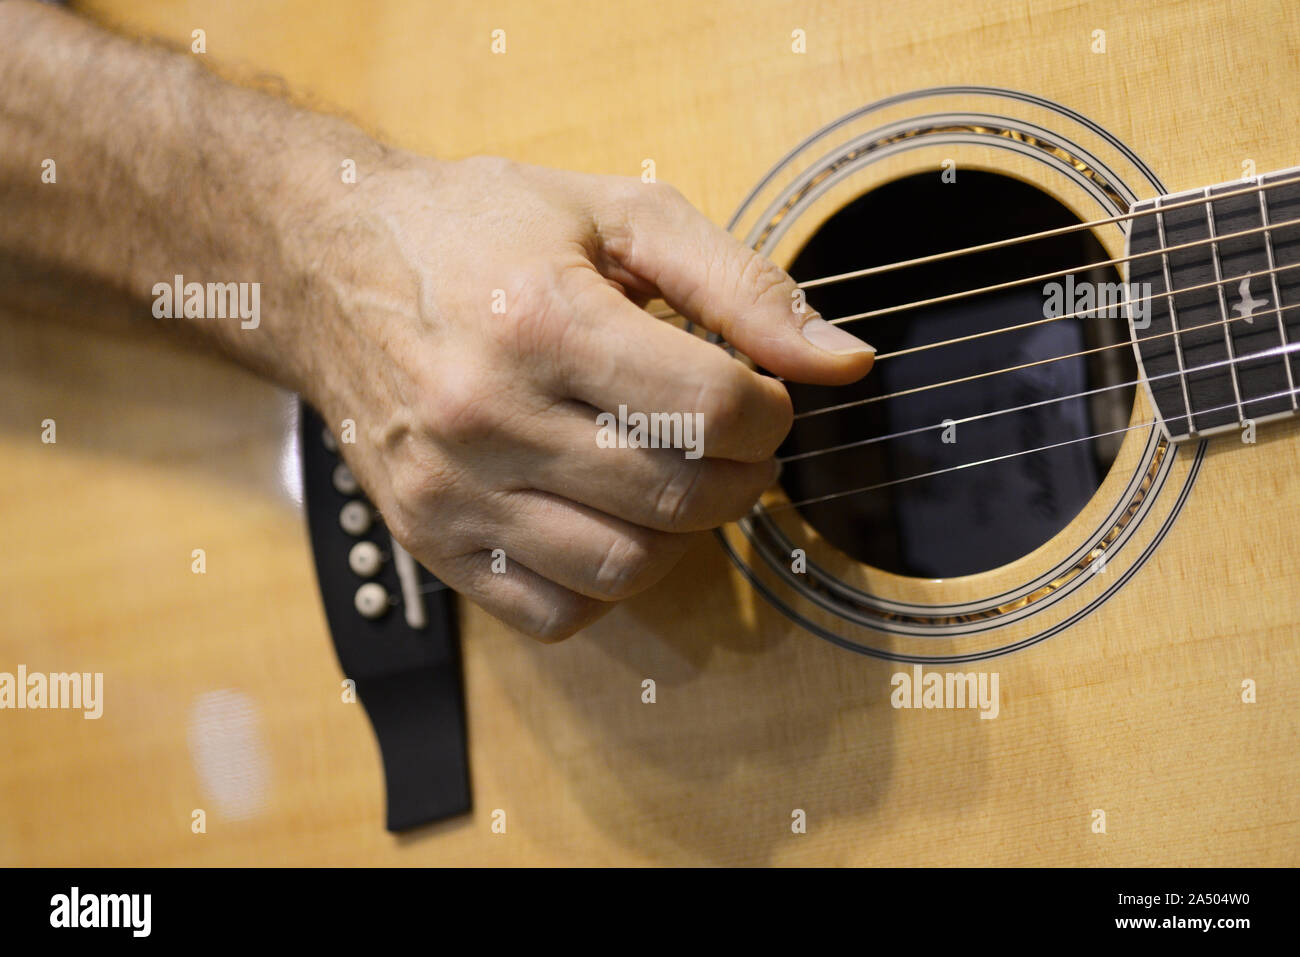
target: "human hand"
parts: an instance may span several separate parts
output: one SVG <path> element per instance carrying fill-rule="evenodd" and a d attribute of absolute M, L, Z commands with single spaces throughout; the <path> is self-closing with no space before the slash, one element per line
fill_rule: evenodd
<path fill-rule="evenodd" d="M 661 297 L 682 315 L 721 336 L 760 366 L 786 378 L 834 385 L 854 381 L 871 369 L 872 348 L 795 304 L 796 285 L 783 271 L 709 222 L 671 187 L 629 179 L 576 174 L 484 158 L 445 163 L 396 152 L 320 214 L 306 244 L 320 259 L 312 298 L 319 310 L 299 345 L 309 362 L 308 397 L 337 431 L 343 418 L 357 422 L 357 442 L 341 449 L 397 540 L 439 578 L 507 623 L 542 640 L 559 640 L 666 575 L 697 532 L 743 516 L 779 472 L 773 455 L 792 423 L 791 402 L 780 380 L 757 373 L 727 352 L 647 313 L 637 305 Z M 599 413 L 698 413 L 702 443 L 694 448 L 601 448 Z"/>

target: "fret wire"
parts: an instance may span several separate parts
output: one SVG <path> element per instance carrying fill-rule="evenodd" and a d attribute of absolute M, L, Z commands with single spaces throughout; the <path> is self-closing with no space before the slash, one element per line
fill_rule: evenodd
<path fill-rule="evenodd" d="M 1271 271 L 1275 269 L 1275 259 L 1271 236 L 1270 216 L 1265 195 L 1266 192 L 1261 175 L 1256 177 L 1260 205 L 1261 223 L 1265 227 L 1263 235 L 1268 264 Z M 1281 342 L 1284 347 L 1288 345 L 1288 339 L 1285 322 L 1282 313 L 1282 304 L 1279 283 L 1275 272 L 1271 272 L 1271 282 L 1274 295 L 1274 303 L 1277 308 L 1277 317 Z M 1284 354 L 1283 361 L 1289 387 L 1292 391 L 1291 398 L 1293 410 L 1300 409 L 1296 394 L 1290 356 Z"/>
<path fill-rule="evenodd" d="M 1220 307 L 1220 312 L 1225 321 L 1222 329 L 1228 356 L 1231 364 L 1235 358 L 1235 351 L 1231 330 L 1227 322 L 1228 317 L 1227 302 L 1224 290 L 1220 255 L 1210 187 L 1205 187 L 1204 192 L 1206 199 L 1205 205 L 1209 235 L 1211 239 L 1212 260 L 1216 279 L 1216 289 Z M 1244 423 L 1245 417 L 1241 391 L 1235 363 L 1229 365 L 1230 375 L 1240 423 Z"/>
<path fill-rule="evenodd" d="M 1179 374 L 1179 380 L 1187 412 L 1189 432 L 1195 432 L 1195 424 L 1191 409 L 1189 392 L 1187 388 L 1185 366 L 1181 345 L 1181 336 L 1173 294 L 1174 289 L 1168 255 L 1165 249 L 1167 244 L 1163 209 L 1160 204 L 1161 196 L 1154 200 L 1155 217 L 1161 254 L 1163 274 L 1166 284 L 1166 294 L 1173 334 L 1173 340 Z"/>
<path fill-rule="evenodd" d="M 1284 397 L 1295 390 L 1282 390 L 1268 394 L 1244 399 L 1244 404 L 1251 404 L 1257 402 L 1264 402 Z M 1263 353 L 1242 357 L 1244 359 L 1255 357 L 1265 357 L 1270 354 L 1288 353 L 1300 347 L 1300 345 L 1287 347 L 1273 347 Z M 1232 410 L 1235 406 L 1235 402 L 1200 411 L 1205 414 L 1221 411 Z M 1245 419 L 1235 425 L 1244 429 Z M 1218 428 L 1222 429 L 1231 428 L 1232 423 Z M 1173 421 L 1184 417 L 1174 416 Z M 1290 415 L 1286 411 L 1278 415 Z M 1167 426 L 1170 420 L 1164 420 Z M 1182 440 L 1173 440 L 1177 442 Z"/>
<path fill-rule="evenodd" d="M 1102 307 L 1098 307 L 1029 321 L 902 349 L 875 355 L 875 362 L 991 336 L 1076 318 L 1091 318 Z M 1231 277 L 1172 290 L 1174 294 L 1192 292 L 1212 288 L 1219 284 L 1265 275 L 1267 269 Z M 1122 300 L 1109 304 L 1114 307 L 1123 307 L 1158 298 L 1154 295 Z M 1277 272 L 1300 267 L 1300 262 L 1276 269 Z M 1189 327 L 1185 332 L 1194 331 L 1194 327 Z"/>
<path fill-rule="evenodd" d="M 1105 260 L 1100 260 L 1048 273 L 1018 278 L 1000 283 L 960 291 L 839 317 L 828 320 L 831 324 L 836 325 L 881 317 L 955 301 L 959 301 L 976 296 L 1032 284 L 1048 279 L 1060 278 L 1089 269 L 1123 264 L 1155 255 L 1156 249 Z M 1214 240 L 1205 238 L 1169 246 L 1162 245 L 1164 254 L 1211 244 Z M 1262 232 L 1263 228 L 1259 227 L 1223 235 L 1220 239 L 1236 238 Z"/>

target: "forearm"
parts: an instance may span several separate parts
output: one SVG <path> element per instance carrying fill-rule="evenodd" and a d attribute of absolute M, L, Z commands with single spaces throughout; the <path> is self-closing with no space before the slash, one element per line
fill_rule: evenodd
<path fill-rule="evenodd" d="M 135 320 L 169 323 L 215 343 L 240 361 L 296 387 L 312 370 L 302 325 L 311 319 L 321 235 L 346 184 L 339 177 L 344 159 L 353 159 L 362 170 L 382 157 L 384 149 L 354 127 L 337 119 L 302 111 L 272 97 L 226 84 L 199 66 L 193 57 L 135 44 L 102 31 L 66 13 L 22 0 L 0 0 L 0 227 L 0 303 L 46 313 L 88 317 L 109 311 Z M 259 283 L 260 318 L 256 329 L 238 318 L 186 317 L 183 303 L 172 303 L 174 319 L 154 319 L 155 286 L 179 275 L 188 283 Z"/>

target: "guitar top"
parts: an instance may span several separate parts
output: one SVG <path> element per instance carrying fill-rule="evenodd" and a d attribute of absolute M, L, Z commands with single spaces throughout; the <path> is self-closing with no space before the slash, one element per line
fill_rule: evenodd
<path fill-rule="evenodd" d="M 1300 128 L 1300 7 L 1288 2 L 890 4 L 565 4 L 127 3 L 93 0 L 83 10 L 121 32 L 184 43 L 202 27 L 208 67 L 243 83 L 274 75 L 303 100 L 348 114 L 402 147 L 448 157 L 494 153 L 541 165 L 669 180 L 711 218 L 791 271 L 820 314 L 870 329 L 878 366 L 861 384 L 789 387 L 798 418 L 780 453 L 784 472 L 751 516 L 702 539 L 664 581 L 560 645 L 537 645 L 452 593 L 397 546 L 340 458 L 341 428 L 250 373 L 137 330 L 127 335 L 7 314 L 0 318 L 0 705 L 0 754 L 0 864 L 447 864 L 1294 865 L 1300 861 L 1300 419 Z M 17 706 L 21 674 L 94 676 L 78 709 Z"/>

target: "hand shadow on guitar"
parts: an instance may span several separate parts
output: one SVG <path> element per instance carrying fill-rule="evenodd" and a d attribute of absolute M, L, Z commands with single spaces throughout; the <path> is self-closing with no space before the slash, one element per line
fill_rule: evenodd
<path fill-rule="evenodd" d="M 979 797 L 988 768 L 988 723 L 970 712 L 897 712 L 889 705 L 891 675 L 905 666 L 852 654 L 803 631 L 772 609 L 735 574 L 717 542 L 706 535 L 660 585 L 619 607 L 577 637 L 557 646 L 526 645 L 526 652 L 485 655 L 526 726 L 572 789 L 593 826 L 634 853 L 664 863 L 750 864 L 801 860 L 804 850 L 822 862 L 843 858 L 855 827 L 923 813 L 958 820 Z M 896 721 L 925 720 L 932 735 L 923 760 L 896 754 Z M 860 848 L 843 863 L 901 863 Z M 808 834 L 792 831 L 796 809 L 806 812 Z M 654 681 L 655 702 L 647 704 L 647 679 Z M 501 640 L 525 640 L 503 632 Z"/>
<path fill-rule="evenodd" d="M 665 863 L 757 863 L 806 860 L 902 864 L 872 846 L 892 831 L 934 818 L 957 830 L 997 769 L 988 762 L 988 724 L 967 712 L 896 712 L 889 706 L 890 676 L 901 666 L 852 654 L 806 633 L 771 608 L 740 579 L 713 538 L 705 535 L 667 579 L 567 642 L 545 647 L 485 620 L 486 614 L 462 601 L 462 631 L 482 646 L 469 652 L 503 690 L 520 717 L 510 725 L 525 728 L 580 807 L 587 823 L 634 856 Z M 264 453 L 282 446 L 286 395 L 223 362 L 160 343 L 125 342 L 68 328 L 7 320 L 3 334 L 13 348 L 7 367 L 19 384 L 0 418 L 3 433 L 28 436 L 37 412 L 65 418 L 77 427 L 60 434 L 61 448 L 147 464 L 169 482 L 184 476 L 190 498 L 226 485 L 283 500 L 280 457 Z M 923 721 L 922 750 L 898 746 L 900 724 Z M 462 825 L 449 823 L 403 835 L 400 844 L 417 844 Z M 304 583 L 302 595 L 285 604 L 315 608 L 316 598 Z M 794 810 L 807 813 L 808 834 L 792 833 Z M 646 679 L 655 681 L 655 703 L 643 703 Z M 564 829 L 567 823 L 535 821 L 536 826 Z M 1050 744 L 1053 728 L 1043 727 L 1039 739 Z"/>

